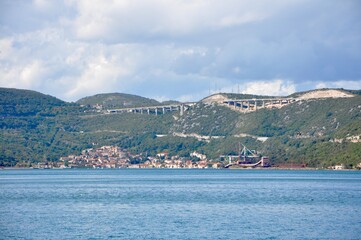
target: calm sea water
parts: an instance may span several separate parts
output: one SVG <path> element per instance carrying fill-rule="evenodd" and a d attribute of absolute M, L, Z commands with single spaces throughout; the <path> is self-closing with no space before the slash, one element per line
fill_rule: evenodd
<path fill-rule="evenodd" d="M 321 171 L 238 170 L 149 170 L 124 169 L 120 170 L 0 170 L 0 239 L 184 239 L 361 239 L 361 172 Z"/>

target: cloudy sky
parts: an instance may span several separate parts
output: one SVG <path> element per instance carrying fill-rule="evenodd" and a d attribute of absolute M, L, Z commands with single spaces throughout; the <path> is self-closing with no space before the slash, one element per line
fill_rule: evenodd
<path fill-rule="evenodd" d="M 0 0 L 0 86 L 35 90 L 69 101 L 75 101 L 82 97 L 99 93 L 120 92 L 135 94 L 162 100 L 175 99 L 183 101 L 198 100 L 214 92 L 236 92 L 261 94 L 284 95 L 297 91 L 326 87 L 361 89 L 361 0 L 279 0 L 265 1 L 243 0 L 65 0 Z"/>

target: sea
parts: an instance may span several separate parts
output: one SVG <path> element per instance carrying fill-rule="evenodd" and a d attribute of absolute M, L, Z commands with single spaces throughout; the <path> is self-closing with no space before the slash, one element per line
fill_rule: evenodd
<path fill-rule="evenodd" d="M 0 170 L 0 239 L 182 239 L 361 239 L 361 171 L 285 170 L 272 170 L 150 169 L 62 169 L 25 170 Z"/>

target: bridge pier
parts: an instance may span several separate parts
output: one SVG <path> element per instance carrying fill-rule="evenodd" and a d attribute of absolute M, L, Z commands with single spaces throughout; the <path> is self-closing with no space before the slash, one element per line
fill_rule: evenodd
<path fill-rule="evenodd" d="M 183 116 L 184 114 L 184 104 L 181 104 L 180 109 L 180 116 Z"/>
<path fill-rule="evenodd" d="M 238 109 L 239 107 L 241 112 L 245 112 L 256 111 L 263 108 L 279 108 L 297 101 L 297 99 L 291 98 L 271 98 L 267 99 L 238 99 L 240 100 L 234 99 L 229 99 L 222 102 L 227 105 L 230 108 Z"/>
<path fill-rule="evenodd" d="M 162 105 L 158 106 L 152 106 L 136 107 L 132 108 L 112 109 L 107 109 L 102 111 L 105 113 L 135 113 L 146 114 L 150 115 L 154 113 L 155 115 L 162 114 L 164 115 L 168 112 L 176 111 L 180 111 L 180 115 L 184 115 L 185 111 L 187 111 L 187 110 L 195 105 L 195 103 L 181 103 L 179 104 Z M 235 102 L 235 103 L 237 107 L 237 103 Z M 231 103 L 229 104 L 232 104 L 232 100 Z"/>

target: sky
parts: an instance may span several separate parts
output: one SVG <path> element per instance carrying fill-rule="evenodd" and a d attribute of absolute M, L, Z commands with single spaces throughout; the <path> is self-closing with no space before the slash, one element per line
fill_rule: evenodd
<path fill-rule="evenodd" d="M 219 92 L 248 93 L 264 95 L 287 95 L 293 92 L 325 87 L 332 88 L 361 89 L 361 0 L 274 0 L 270 1 L 238 0 L 53 0 L 0 0 L 0 87 L 29 89 L 52 95 L 66 101 L 75 101 L 83 97 L 101 93 L 119 92 L 139 95 L 160 100 L 197 101 L 210 94 Z"/>

